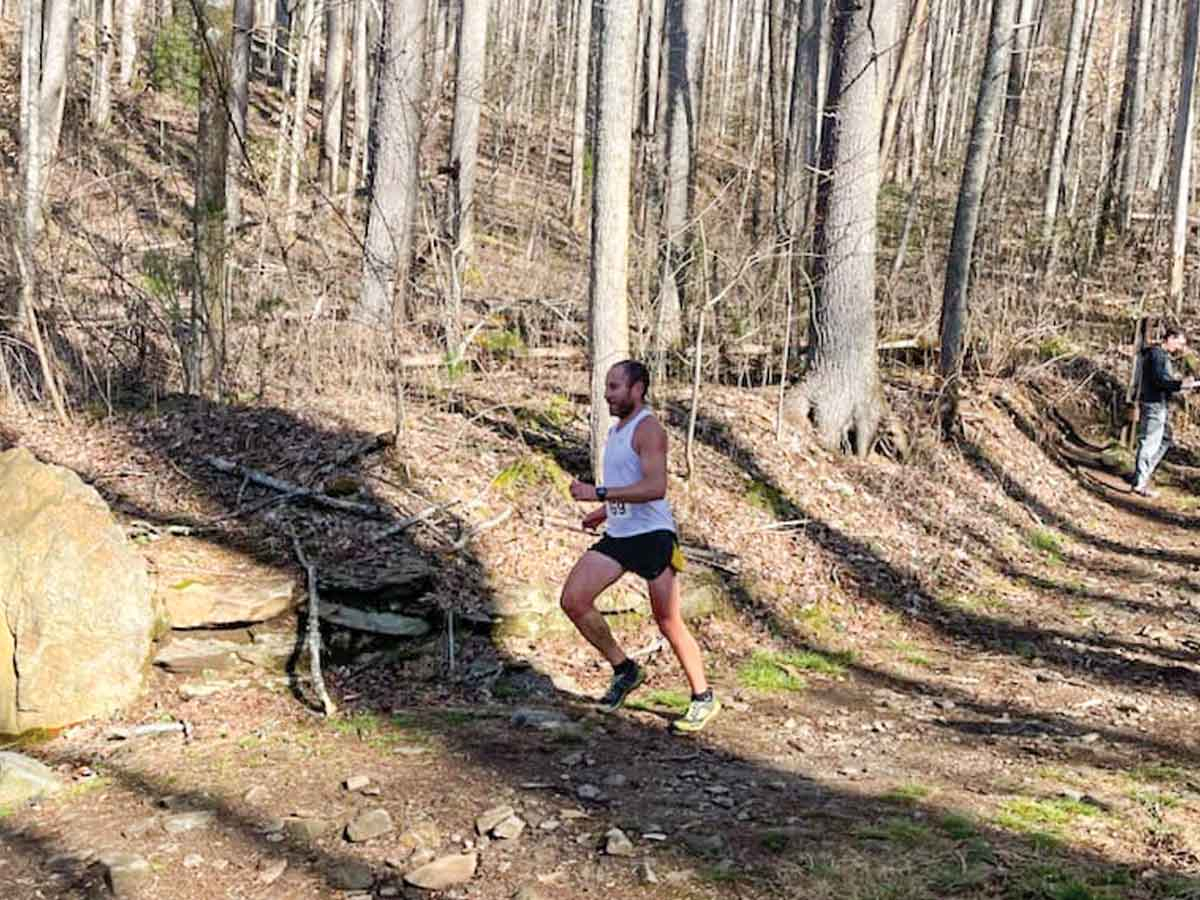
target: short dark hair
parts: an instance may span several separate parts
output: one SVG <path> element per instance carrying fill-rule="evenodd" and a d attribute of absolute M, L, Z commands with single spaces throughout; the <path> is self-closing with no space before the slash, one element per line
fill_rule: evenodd
<path fill-rule="evenodd" d="M 643 398 L 648 394 L 650 382 L 650 376 L 648 368 L 638 360 L 627 359 L 616 363 L 614 367 L 620 367 L 628 385 L 631 387 L 639 382 L 643 383 Z"/>
<path fill-rule="evenodd" d="M 1168 341 L 1175 337 L 1183 338 L 1186 342 L 1186 336 L 1182 329 L 1176 326 L 1166 328 L 1163 337 L 1164 342 Z"/>

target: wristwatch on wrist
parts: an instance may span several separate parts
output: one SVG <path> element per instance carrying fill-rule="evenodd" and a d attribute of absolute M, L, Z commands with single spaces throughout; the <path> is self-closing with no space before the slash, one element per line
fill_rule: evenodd
<path fill-rule="evenodd" d="M 605 501 L 608 492 L 606 487 L 600 485 L 595 487 L 595 491 L 597 499 L 601 501 Z"/>

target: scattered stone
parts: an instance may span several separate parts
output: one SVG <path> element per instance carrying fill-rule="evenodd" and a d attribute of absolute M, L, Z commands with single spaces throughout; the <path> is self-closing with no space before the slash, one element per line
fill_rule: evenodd
<path fill-rule="evenodd" d="M 478 816 L 475 823 L 477 833 L 481 835 L 488 834 L 498 825 L 505 820 L 513 816 L 515 812 L 511 805 L 500 805 L 486 811 Z"/>
<path fill-rule="evenodd" d="M 602 791 L 594 785 L 585 783 L 580 785 L 576 790 L 576 795 L 581 799 L 595 801 L 600 800 L 603 796 Z"/>
<path fill-rule="evenodd" d="M 220 572 L 180 568 L 175 560 L 184 558 L 176 552 L 171 561 L 160 567 L 156 580 L 155 597 L 165 608 L 172 627 L 178 629 L 212 626 L 241 622 L 260 622 L 273 618 L 291 607 L 297 594 L 297 584 L 294 575 L 283 575 L 248 560 L 235 563 L 223 558 L 218 564 L 232 571 Z"/>
<path fill-rule="evenodd" d="M 721 856 L 726 850 L 726 842 L 723 836 L 717 832 L 712 834 L 693 832 L 686 832 L 682 837 L 684 844 L 694 853 L 705 856 Z"/>
<path fill-rule="evenodd" d="M 12 751 L 0 751 L 0 806 L 16 807 L 34 798 L 55 794 L 63 788 L 62 780 L 48 767 L 33 758 Z"/>
<path fill-rule="evenodd" d="M 101 859 L 104 870 L 104 880 L 114 897 L 125 897 L 136 896 L 141 888 L 152 875 L 152 868 L 147 860 L 134 854 L 118 853 Z"/>
<path fill-rule="evenodd" d="M 500 822 L 493 828 L 491 832 L 494 837 L 504 840 L 514 840 L 522 833 L 526 826 L 526 822 L 517 816 L 513 815 Z"/>
<path fill-rule="evenodd" d="M 395 829 L 389 813 L 383 808 L 373 808 L 360 813 L 347 824 L 345 831 L 346 839 L 354 843 L 365 842 L 389 833 Z"/>
<path fill-rule="evenodd" d="M 320 619 L 343 628 L 394 637 L 419 638 L 429 634 L 432 628 L 431 624 L 425 619 L 388 612 L 371 612 L 344 605 L 322 603 L 320 611 Z"/>
<path fill-rule="evenodd" d="M 433 848 L 441 844 L 441 835 L 435 824 L 431 822 L 426 822 L 406 830 L 396 839 L 396 846 L 401 858 L 406 858 L 418 850 L 425 848 Z"/>
<path fill-rule="evenodd" d="M 677 870 L 668 873 L 665 877 L 667 882 L 673 884 L 679 884 L 694 879 L 696 874 L 694 869 L 689 868 Z"/>
<path fill-rule="evenodd" d="M 628 783 L 628 779 L 623 773 L 613 773 L 604 778 L 603 783 L 605 787 L 614 788 L 620 788 L 625 787 Z"/>
<path fill-rule="evenodd" d="M 648 860 L 644 860 L 637 865 L 636 873 L 640 883 L 645 884 L 659 884 L 659 879 L 651 864 Z"/>
<path fill-rule="evenodd" d="M 565 821 L 569 821 L 590 818 L 590 816 L 586 811 L 571 809 L 563 809 L 558 816 Z"/>
<path fill-rule="evenodd" d="M 667 840 L 667 834 L 660 831 L 650 831 L 642 834 L 642 839 L 655 842 L 663 842 Z"/>
<path fill-rule="evenodd" d="M 229 860 L 221 858 L 212 861 L 211 866 L 212 869 L 219 872 L 223 871 L 229 867 Z"/>
<path fill-rule="evenodd" d="M 613 827 L 606 834 L 605 851 L 607 855 L 614 856 L 632 856 L 635 852 L 633 844 L 621 829 Z"/>
<path fill-rule="evenodd" d="M 329 821 L 317 818 L 290 817 L 284 820 L 284 830 L 288 838 L 298 842 L 308 842 L 316 839 L 329 831 L 333 825 Z"/>
<path fill-rule="evenodd" d="M 544 730 L 559 730 L 575 724 L 570 718 L 560 711 L 527 707 L 521 707 L 514 711 L 511 717 L 511 724 L 517 727 L 526 727 Z"/>
<path fill-rule="evenodd" d="M 551 832 L 556 830 L 562 826 L 561 820 L 551 817 L 543 820 L 538 826 L 540 830 Z"/>
<path fill-rule="evenodd" d="M 239 645 L 233 642 L 218 640 L 208 640 L 192 638 L 175 638 L 158 650 L 153 664 L 172 674 L 182 675 L 195 674 L 205 671 L 221 671 L 231 668 L 236 664 Z"/>
<path fill-rule="evenodd" d="M 243 796 L 243 801 L 247 803 L 256 805 L 261 804 L 270 799 L 270 792 L 264 785 L 255 785 L 245 792 Z"/>
<path fill-rule="evenodd" d="M 359 791 L 368 786 L 371 780 L 369 776 L 363 775 L 357 775 L 347 778 L 343 783 L 345 789 L 352 792 Z"/>
<path fill-rule="evenodd" d="M 374 873 L 370 865 L 358 860 L 346 860 L 335 865 L 327 872 L 327 880 L 331 887 L 341 890 L 350 891 L 361 891 L 370 889 L 374 883 Z"/>
<path fill-rule="evenodd" d="M 204 859 L 202 855 L 195 853 L 185 856 L 182 863 L 185 868 L 196 868 L 204 864 Z"/>
<path fill-rule="evenodd" d="M 560 761 L 564 766 L 573 767 L 580 765 L 585 760 L 585 755 L 583 751 L 574 751 L 563 756 Z"/>
<path fill-rule="evenodd" d="M 163 829 L 169 834 L 177 834 L 208 827 L 216 820 L 216 813 L 211 810 L 198 810 L 190 812 L 181 813 L 166 817 L 163 821 Z"/>
<path fill-rule="evenodd" d="M 243 686 L 245 682 L 233 682 L 217 680 L 195 683 L 185 683 L 179 687 L 179 693 L 185 699 L 200 699 L 230 690 L 234 688 Z"/>
<path fill-rule="evenodd" d="M 436 852 L 431 848 L 422 847 L 414 851 L 408 863 L 414 867 L 422 867 L 434 861 L 437 857 Z"/>
<path fill-rule="evenodd" d="M 469 881 L 475 874 L 478 863 L 478 856 L 475 852 L 445 856 L 423 865 L 404 876 L 405 883 L 429 890 L 442 890 Z"/>

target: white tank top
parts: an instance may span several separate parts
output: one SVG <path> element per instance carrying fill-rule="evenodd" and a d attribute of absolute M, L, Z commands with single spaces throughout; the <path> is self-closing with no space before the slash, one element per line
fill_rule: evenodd
<path fill-rule="evenodd" d="M 640 412 L 622 426 L 614 425 L 609 431 L 604 454 L 604 486 L 610 489 L 625 487 L 636 483 L 644 477 L 641 461 L 632 445 L 633 437 L 639 423 L 652 412 L 644 407 Z M 634 503 L 610 500 L 606 502 L 607 512 L 606 533 L 613 537 L 626 537 L 658 530 L 676 531 L 675 523 L 668 503 L 664 497 L 650 502 Z"/>

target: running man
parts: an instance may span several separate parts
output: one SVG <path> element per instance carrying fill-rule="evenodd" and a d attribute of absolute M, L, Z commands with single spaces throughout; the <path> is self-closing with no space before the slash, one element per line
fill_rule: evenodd
<path fill-rule="evenodd" d="M 650 374 L 642 363 L 629 359 L 614 365 L 607 373 L 605 397 L 611 414 L 620 420 L 609 430 L 604 457 L 603 484 L 595 486 L 574 480 L 569 491 L 578 502 L 599 501 L 604 504 L 583 517 L 583 528 L 593 530 L 607 522 L 605 535 L 580 558 L 569 575 L 561 595 L 561 606 L 578 630 L 612 665 L 614 672 L 609 689 L 598 702 L 608 711 L 615 711 L 644 680 L 645 671 L 620 648 L 604 618 L 595 608 L 595 599 L 628 570 L 647 580 L 652 608 L 659 629 L 670 644 L 691 686 L 691 702 L 685 715 L 671 724 L 674 731 L 699 732 L 717 713 L 721 706 L 707 682 L 700 649 L 682 618 L 678 573 L 684 566 L 678 545 L 675 522 L 665 497 L 667 486 L 667 433 L 645 404 Z"/>

